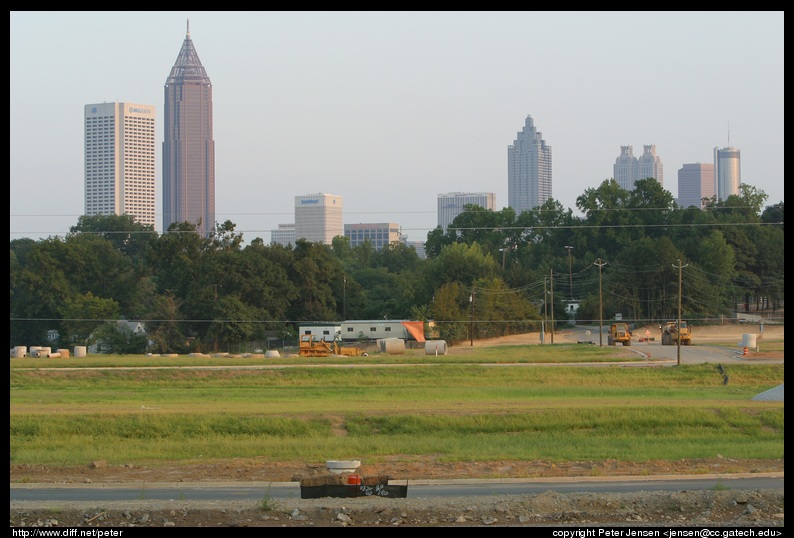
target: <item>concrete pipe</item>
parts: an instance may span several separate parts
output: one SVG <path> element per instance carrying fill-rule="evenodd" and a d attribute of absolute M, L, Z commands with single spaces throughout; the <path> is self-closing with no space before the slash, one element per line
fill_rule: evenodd
<path fill-rule="evenodd" d="M 447 345 L 446 341 L 442 340 L 430 340 L 425 342 L 425 355 L 447 355 Z"/>
<path fill-rule="evenodd" d="M 390 354 L 401 354 L 405 353 L 405 340 L 398 338 L 388 338 L 383 340 L 383 352 Z"/>

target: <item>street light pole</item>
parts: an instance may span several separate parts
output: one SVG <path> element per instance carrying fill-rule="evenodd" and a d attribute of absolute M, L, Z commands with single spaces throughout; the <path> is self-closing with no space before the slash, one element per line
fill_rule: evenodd
<path fill-rule="evenodd" d="M 572 246 L 567 245 L 564 247 L 568 250 L 569 264 L 569 268 L 570 290 L 570 295 L 572 302 L 574 298 L 573 294 L 572 281 L 572 257 L 571 252 L 574 247 Z"/>
<path fill-rule="evenodd" d="M 551 344 L 554 344 L 554 306 L 553 283 L 553 270 L 550 270 L 550 280 L 551 302 L 551 325 L 550 329 L 551 333 Z"/>
<path fill-rule="evenodd" d="M 682 284 L 682 268 L 687 266 L 681 264 L 681 260 L 679 258 L 678 262 L 679 276 L 678 306 L 677 333 L 677 365 L 681 365 L 680 358 L 681 334 L 681 318 Z M 677 267 L 674 264 L 673 267 Z"/>
<path fill-rule="evenodd" d="M 473 319 L 474 297 L 474 290 L 472 287 L 472 291 L 469 298 L 470 304 L 470 325 L 469 329 L 470 337 L 470 346 L 473 347 Z"/>
<path fill-rule="evenodd" d="M 602 347 L 603 327 L 603 315 L 602 292 L 602 267 L 607 264 L 600 259 L 602 258 L 598 258 L 596 264 L 599 268 L 599 346 Z"/>
<path fill-rule="evenodd" d="M 547 318 L 548 314 L 547 307 L 549 301 L 547 287 L 547 280 L 544 276 L 544 317 L 542 327 L 541 343 L 545 343 L 545 337 Z"/>
<path fill-rule="evenodd" d="M 504 248 L 500 248 L 499 251 L 502 252 L 502 269 L 504 272 L 505 268 L 505 260 L 506 250 L 508 250 Z"/>

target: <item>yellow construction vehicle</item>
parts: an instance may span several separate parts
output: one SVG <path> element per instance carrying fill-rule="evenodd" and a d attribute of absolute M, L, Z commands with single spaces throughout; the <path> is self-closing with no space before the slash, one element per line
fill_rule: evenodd
<path fill-rule="evenodd" d="M 341 347 L 336 339 L 329 343 L 310 334 L 305 334 L 300 336 L 299 349 L 299 356 L 308 357 L 327 357 L 331 355 L 352 356 L 367 356 L 367 353 L 356 347 Z"/>
<path fill-rule="evenodd" d="M 613 323 L 608 334 L 608 345 L 614 346 L 618 343 L 622 343 L 625 347 L 631 345 L 631 339 L 632 335 L 626 323 Z"/>
<path fill-rule="evenodd" d="M 692 335 L 691 330 L 686 321 L 680 321 L 680 330 L 677 321 L 669 321 L 663 326 L 661 340 L 662 345 L 677 345 L 680 337 L 680 345 L 691 345 Z"/>
<path fill-rule="evenodd" d="M 314 335 L 310 334 L 305 334 L 300 336 L 299 351 L 299 355 L 306 357 L 327 357 L 332 353 L 330 344 L 322 339 L 316 339 Z"/>

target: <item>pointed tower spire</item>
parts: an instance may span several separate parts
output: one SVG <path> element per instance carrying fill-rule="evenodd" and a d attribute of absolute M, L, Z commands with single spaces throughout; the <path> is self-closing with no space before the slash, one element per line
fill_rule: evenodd
<path fill-rule="evenodd" d="M 187 24 L 187 33 L 180 51 L 173 67 L 166 82 L 167 85 L 171 85 L 179 81 L 189 80 L 200 83 L 212 84 L 198 56 L 190 36 L 189 25 L 189 18 Z"/>

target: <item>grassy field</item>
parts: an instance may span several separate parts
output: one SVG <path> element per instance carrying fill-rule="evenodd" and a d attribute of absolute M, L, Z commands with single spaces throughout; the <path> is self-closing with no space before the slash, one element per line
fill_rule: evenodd
<path fill-rule="evenodd" d="M 75 359 L 12 359 L 10 370 L 10 447 L 12 464 L 79 465 L 99 458 L 113 464 L 266 457 L 275 461 L 320 461 L 353 455 L 371 462 L 397 454 L 407 457 L 433 454 L 443 461 L 534 460 L 565 461 L 615 459 L 635 461 L 722 457 L 767 459 L 783 457 L 784 402 L 756 401 L 752 396 L 784 383 L 784 365 L 732 365 L 728 385 L 714 364 L 632 368 L 567 366 L 529 367 L 532 362 L 610 362 L 621 360 L 621 349 L 558 344 L 546 346 L 508 346 L 485 348 L 463 356 L 426 356 L 417 350 L 401 355 L 373 355 L 369 357 L 289 358 L 228 358 L 97 356 Z M 365 367 L 345 368 L 354 363 Z"/>

